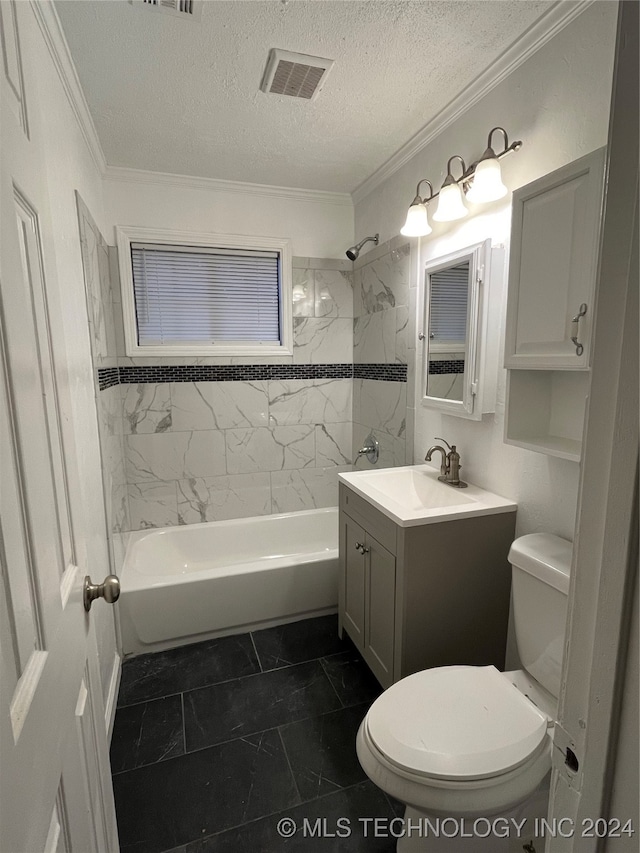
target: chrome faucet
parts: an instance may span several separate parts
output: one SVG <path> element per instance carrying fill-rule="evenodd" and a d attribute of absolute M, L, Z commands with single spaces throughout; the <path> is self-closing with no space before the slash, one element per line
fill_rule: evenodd
<path fill-rule="evenodd" d="M 379 457 L 379 444 L 373 433 L 370 433 L 365 440 L 363 447 L 358 450 L 354 463 L 355 465 L 361 456 L 366 456 L 369 463 L 376 464 Z"/>
<path fill-rule="evenodd" d="M 435 451 L 441 452 L 441 464 L 440 469 L 441 473 L 438 480 L 458 488 L 466 488 L 468 484 L 459 479 L 460 463 L 460 455 L 456 449 L 456 445 L 451 446 L 442 438 L 436 437 L 436 440 L 441 441 L 449 448 L 449 453 L 445 448 L 440 445 L 434 445 L 426 452 L 425 461 L 430 462 Z"/>

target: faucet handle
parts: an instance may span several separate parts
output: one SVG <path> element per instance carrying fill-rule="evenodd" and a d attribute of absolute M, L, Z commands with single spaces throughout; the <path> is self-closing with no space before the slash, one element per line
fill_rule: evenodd
<path fill-rule="evenodd" d="M 436 438 L 434 439 L 442 442 L 447 446 L 450 451 L 455 448 L 455 444 L 452 449 L 452 447 L 447 441 L 442 438 L 438 437 L 434 437 Z"/>

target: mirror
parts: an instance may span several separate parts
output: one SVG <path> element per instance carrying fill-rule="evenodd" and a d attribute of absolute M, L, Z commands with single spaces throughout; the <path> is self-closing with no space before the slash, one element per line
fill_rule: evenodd
<path fill-rule="evenodd" d="M 485 244 L 478 244 L 426 263 L 424 269 L 423 292 L 423 332 L 421 338 L 423 345 L 422 404 L 466 417 L 474 417 L 474 405 L 478 387 L 477 370 L 478 360 L 480 288 L 484 266 L 484 254 L 488 249 Z"/>

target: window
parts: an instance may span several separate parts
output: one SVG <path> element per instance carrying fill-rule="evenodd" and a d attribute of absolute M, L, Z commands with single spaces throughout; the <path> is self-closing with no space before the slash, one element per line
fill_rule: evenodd
<path fill-rule="evenodd" d="M 128 355 L 254 355 L 287 354 L 291 352 L 291 261 L 288 241 L 269 238 L 203 235 L 188 235 L 142 229 L 117 228 L 123 298 L 125 338 Z"/>

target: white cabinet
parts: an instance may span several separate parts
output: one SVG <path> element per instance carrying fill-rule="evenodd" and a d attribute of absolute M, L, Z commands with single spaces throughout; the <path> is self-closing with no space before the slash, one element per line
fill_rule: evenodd
<path fill-rule="evenodd" d="M 513 205 L 506 330 L 505 366 L 508 370 L 504 442 L 547 454 L 576 461 L 580 460 L 585 409 L 590 383 L 590 343 L 595 297 L 605 166 L 605 149 L 600 149 L 516 191 L 513 198 Z"/>
<path fill-rule="evenodd" d="M 585 369 L 589 367 L 590 344 L 604 180 L 605 149 L 600 149 L 514 192 L 513 201 L 506 336 L 505 367 L 512 368 L 563 370 Z"/>

